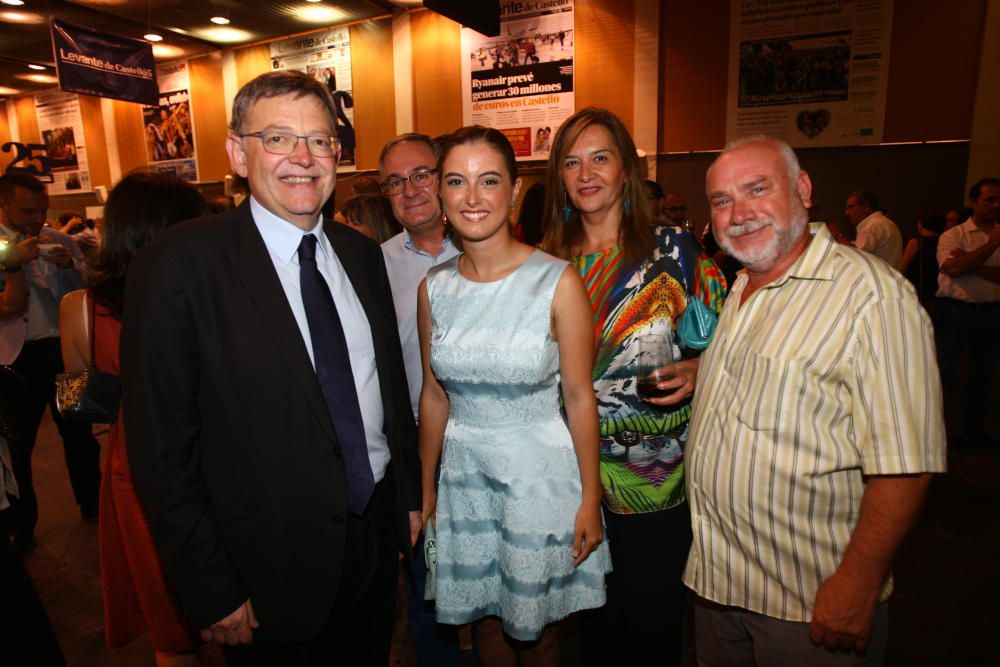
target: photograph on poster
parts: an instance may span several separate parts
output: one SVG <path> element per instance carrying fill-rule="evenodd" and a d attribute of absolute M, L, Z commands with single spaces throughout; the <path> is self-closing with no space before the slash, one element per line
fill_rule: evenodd
<path fill-rule="evenodd" d="M 851 55 L 851 31 L 842 31 L 817 35 L 805 35 L 792 38 L 745 41 L 740 44 L 739 83 L 739 108 L 794 103 L 809 103 L 831 101 L 843 101 L 848 99 Z"/>
<path fill-rule="evenodd" d="M 60 127 L 42 131 L 42 138 L 46 148 L 46 154 L 49 158 L 51 169 L 56 170 L 74 170 L 79 168 L 74 131 L 72 127 Z"/>
<path fill-rule="evenodd" d="M 185 90 L 167 95 L 161 95 L 159 107 L 143 106 L 143 117 L 149 158 L 153 162 L 190 158 L 194 158 L 194 143 L 191 126 L 189 104 Z M 184 97 L 170 104 L 170 100 L 178 97 Z"/>

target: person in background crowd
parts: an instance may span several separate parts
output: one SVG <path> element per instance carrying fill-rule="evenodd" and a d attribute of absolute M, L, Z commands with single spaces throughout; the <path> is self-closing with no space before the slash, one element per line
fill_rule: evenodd
<path fill-rule="evenodd" d="M 868 191 L 856 191 L 848 196 L 845 206 L 845 215 L 851 225 L 856 227 L 855 247 L 870 253 L 882 259 L 895 269 L 900 271 L 903 247 L 901 234 L 896 224 L 882 213 L 876 194 Z"/>
<path fill-rule="evenodd" d="M 636 390 L 638 336 L 675 330 L 691 300 L 698 299 L 717 312 L 721 310 L 726 286 L 714 264 L 702 254 L 692 235 L 674 227 L 653 227 L 634 143 L 619 118 L 605 109 L 587 108 L 570 117 L 557 133 L 547 171 L 546 232 L 542 247 L 556 256 L 570 260 L 582 277 L 591 301 L 595 339 L 592 379 L 600 418 L 600 449 L 604 512 L 614 569 L 607 579 L 607 606 L 585 615 L 584 658 L 587 665 L 680 665 L 681 658 L 682 596 L 681 574 L 691 537 L 684 487 L 684 450 L 699 362 L 697 354 L 687 349 L 687 358 L 676 363 L 677 377 L 660 389 L 673 391 L 668 397 L 644 401 Z"/>
<path fill-rule="evenodd" d="M 673 192 L 667 192 L 662 199 L 661 210 L 662 214 L 666 219 L 668 223 L 676 227 L 690 232 L 692 228 L 692 224 L 687 214 L 688 210 L 685 197 L 679 193 Z"/>
<path fill-rule="evenodd" d="M 360 176 L 353 181 L 351 188 L 352 196 L 356 196 L 364 194 L 381 194 L 381 188 L 379 180 L 372 176 Z"/>
<path fill-rule="evenodd" d="M 380 243 L 386 242 L 400 231 L 401 227 L 394 217 L 391 206 L 387 198 L 382 193 L 357 195 L 346 202 L 340 212 L 344 219 L 343 223 L 362 233 Z"/>
<path fill-rule="evenodd" d="M 971 208 L 966 206 L 948 210 L 945 217 L 946 219 L 945 231 L 949 230 L 954 227 L 964 222 L 970 218 L 973 212 Z"/>
<path fill-rule="evenodd" d="M 669 223 L 662 210 L 664 195 L 663 189 L 657 181 L 646 179 L 644 183 L 645 190 L 650 212 L 653 217 L 653 223 L 655 227 Z"/>
<path fill-rule="evenodd" d="M 105 640 L 109 649 L 124 646 L 148 629 L 158 667 L 192 667 L 200 664 L 197 653 L 198 640 L 173 602 L 171 593 L 166 584 L 144 512 L 135 493 L 125 449 L 124 421 L 120 414 L 109 430 L 100 503 L 99 533 Z M 99 370 L 120 375 L 119 343 L 126 274 L 133 256 L 169 226 L 207 214 L 207 205 L 196 189 L 176 177 L 149 172 L 133 172 L 121 180 L 110 193 L 105 210 L 104 244 L 93 265 L 88 289 L 71 292 L 63 298 L 60 308 L 60 326 L 63 360 L 68 373 L 85 369 L 93 361 Z"/>
<path fill-rule="evenodd" d="M 542 241 L 543 233 L 543 222 L 546 186 L 540 182 L 532 185 L 527 189 L 522 199 L 518 216 L 517 227 L 520 232 L 520 240 L 531 246 L 536 246 Z"/>
<path fill-rule="evenodd" d="M 558 666 L 559 648 L 554 623 L 576 611 L 600 606 L 605 602 L 604 575 L 611 567 L 601 519 L 596 404 L 589 378 L 592 348 L 589 305 L 580 279 L 566 263 L 513 239 L 508 221 L 520 185 L 514 152 L 507 138 L 497 130 L 474 125 L 458 130 L 444 142 L 439 165 L 441 199 L 447 217 L 462 242 L 464 254 L 430 270 L 418 292 L 418 317 L 424 374 L 420 405 L 420 449 L 423 474 L 424 521 L 437 524 L 436 604 L 438 621 L 451 624 L 475 623 L 478 658 L 488 667 L 512 667 L 519 664 Z M 440 489 L 435 489 L 440 461 Z"/>
<path fill-rule="evenodd" d="M 417 289 L 429 269 L 459 254 L 446 227 L 438 195 L 440 183 L 437 167 L 439 143 L 426 135 L 413 133 L 401 135 L 389 141 L 382 149 L 379 160 L 382 188 L 389 200 L 395 218 L 404 230 L 381 245 L 391 286 L 413 415 L 417 419 L 423 372 L 417 328 Z M 422 536 L 416 545 L 407 582 L 410 583 L 407 610 L 409 626 L 419 664 L 423 667 L 458 667 L 462 659 L 458 634 L 454 627 L 436 624 L 433 602 L 425 601 L 425 560 Z"/>
<path fill-rule="evenodd" d="M 236 94 L 226 147 L 232 170 L 248 179 L 251 196 L 238 210 L 173 226 L 133 258 L 126 286 L 121 337 L 123 404 L 128 459 L 165 574 L 183 612 L 205 641 L 219 643 L 230 666 L 387 665 L 398 576 L 398 552 L 408 553 L 420 529 L 419 463 L 389 285 L 377 243 L 320 217 L 321 208 L 334 189 L 340 152 L 335 132 L 336 109 L 325 86 L 303 72 L 277 71 L 257 76 Z"/>
<path fill-rule="evenodd" d="M 904 250 L 901 262 L 901 271 L 913 285 L 923 306 L 929 310 L 938 288 L 938 275 L 939 269 L 936 255 L 939 236 L 943 231 L 946 219 L 937 209 L 925 208 L 917 219 L 917 236 L 909 240 Z"/>
<path fill-rule="evenodd" d="M 702 666 L 767 664 L 825 666 L 881 665 L 885 653 L 893 556 L 920 512 L 933 472 L 945 471 L 946 456 L 932 328 L 911 287 L 900 274 L 851 247 L 834 242 L 825 225 L 810 233 L 807 212 L 813 184 L 786 142 L 758 135 L 731 143 L 707 171 L 706 186 L 716 240 L 745 266 L 727 301 L 712 342 L 702 360 L 685 462 L 694 536 L 683 581 L 695 592 L 696 656 Z"/>
<path fill-rule="evenodd" d="M 996 407 L 997 364 L 1000 335 L 1000 208 L 1000 178 L 984 178 L 974 184 L 968 193 L 973 212 L 967 220 L 942 234 L 937 245 L 937 260 L 940 268 L 935 315 L 937 326 L 937 350 L 948 406 L 949 429 L 963 444 L 977 444 L 994 449 L 1000 448 L 999 441 L 988 432 L 987 425 L 990 414 Z M 960 368 L 966 353 L 968 357 L 967 382 L 960 383 Z M 962 416 L 961 429 L 957 428 L 958 405 Z"/>
<path fill-rule="evenodd" d="M 6 266 L 3 276 L 6 282 L 13 273 L 22 272 L 29 292 L 25 308 L 0 320 L 0 363 L 11 368 L 0 382 L 0 392 L 20 421 L 20 433 L 8 443 L 20 494 L 3 513 L 3 533 L 9 535 L 18 550 L 23 551 L 35 544 L 34 531 L 38 518 L 38 506 L 33 484 L 31 458 L 42 417 L 47 405 L 61 436 L 74 496 L 84 519 L 97 519 L 100 479 L 100 447 L 87 423 L 65 421 L 55 407 L 55 375 L 63 371 L 60 352 L 58 302 L 65 294 L 82 286 L 85 269 L 84 257 L 76 243 L 66 234 L 44 225 L 49 203 L 45 185 L 29 174 L 7 174 L 0 178 L 0 232 L 19 249 L 23 263 Z"/>

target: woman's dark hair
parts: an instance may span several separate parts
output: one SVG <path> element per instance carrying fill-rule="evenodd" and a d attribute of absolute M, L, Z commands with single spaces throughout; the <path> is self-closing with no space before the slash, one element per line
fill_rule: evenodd
<path fill-rule="evenodd" d="M 546 202 L 543 223 L 544 230 L 543 250 L 564 259 L 570 258 L 583 242 L 583 223 L 579 212 L 568 199 L 562 179 L 562 173 L 567 155 L 582 133 L 593 124 L 603 126 L 611 136 L 613 144 L 621 159 L 626 180 L 623 193 L 630 206 L 623 207 L 619 243 L 623 248 L 625 266 L 634 266 L 650 255 L 654 247 L 653 220 L 645 190 L 645 180 L 634 142 L 621 120 L 612 111 L 588 106 L 567 119 L 557 132 L 548 161 Z M 569 215 L 565 216 L 564 209 L 568 209 Z"/>
<path fill-rule="evenodd" d="M 518 220 L 522 233 L 524 242 L 529 245 L 536 246 L 542 241 L 542 227 L 544 212 L 546 185 L 542 183 L 535 183 L 527 189 L 521 203 Z"/>
<path fill-rule="evenodd" d="M 463 127 L 442 139 L 441 152 L 438 163 L 439 174 L 447 157 L 453 149 L 461 145 L 480 143 L 485 143 L 502 155 L 512 185 L 518 177 L 516 159 L 513 148 L 505 135 L 497 129 L 476 125 Z"/>
<path fill-rule="evenodd" d="M 194 187 L 174 176 L 146 171 L 134 171 L 123 178 L 110 193 L 105 207 L 101 246 L 92 266 L 89 288 L 97 303 L 109 309 L 116 318 L 120 319 L 122 314 L 125 278 L 132 257 L 164 230 L 176 223 L 205 215 L 208 210 L 205 200 Z"/>
<path fill-rule="evenodd" d="M 941 234 L 944 230 L 946 223 L 946 218 L 937 208 L 929 207 L 922 210 L 918 217 L 918 222 L 927 230 L 936 234 Z"/>
<path fill-rule="evenodd" d="M 376 241 L 381 244 L 393 237 L 401 231 L 401 227 L 395 219 L 392 209 L 387 197 L 381 194 L 362 194 L 353 197 L 347 201 L 341 210 L 342 215 L 349 221 L 370 227 L 374 232 Z"/>

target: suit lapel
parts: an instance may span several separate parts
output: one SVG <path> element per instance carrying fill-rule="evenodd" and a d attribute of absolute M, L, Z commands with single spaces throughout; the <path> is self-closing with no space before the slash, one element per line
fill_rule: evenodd
<path fill-rule="evenodd" d="M 234 243 L 226 250 L 251 300 L 255 303 L 264 326 L 269 332 L 279 353 L 326 433 L 336 443 L 336 438 L 325 400 L 321 392 L 314 370 L 297 324 L 266 247 L 253 221 L 248 204 L 243 204 L 237 212 L 238 219 L 234 227 Z"/>

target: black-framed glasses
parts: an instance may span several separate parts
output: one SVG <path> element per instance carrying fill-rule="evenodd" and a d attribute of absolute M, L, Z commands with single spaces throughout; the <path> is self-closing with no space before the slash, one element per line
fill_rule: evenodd
<path fill-rule="evenodd" d="M 407 177 L 391 176 L 382 181 L 381 185 L 382 191 L 389 195 L 395 195 L 403 192 L 407 181 L 417 188 L 426 188 L 430 186 L 436 170 L 432 169 L 420 169 L 415 171 Z"/>
<path fill-rule="evenodd" d="M 297 135 L 289 132 L 269 130 L 239 134 L 240 138 L 251 136 L 257 137 L 262 141 L 262 146 L 266 152 L 279 155 L 288 155 L 294 152 L 300 140 L 304 140 L 308 151 L 312 156 L 328 158 L 336 155 L 338 140 L 335 136 L 319 135 Z"/>

